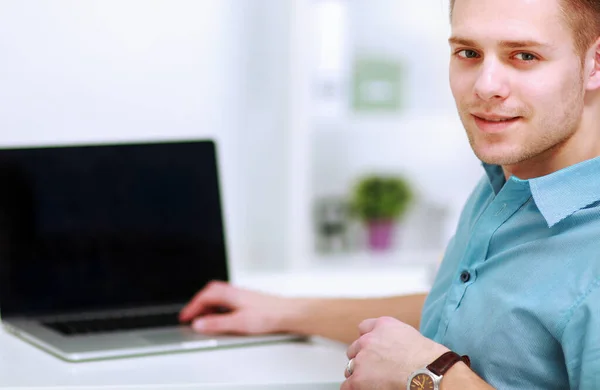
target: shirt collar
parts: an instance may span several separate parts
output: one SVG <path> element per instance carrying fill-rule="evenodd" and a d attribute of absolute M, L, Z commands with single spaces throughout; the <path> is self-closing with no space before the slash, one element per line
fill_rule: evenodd
<path fill-rule="evenodd" d="M 545 219 L 549 228 L 578 211 L 600 201 L 600 156 L 568 167 L 550 174 L 528 180 L 532 196 L 540 212 Z M 496 194 L 500 191 L 506 180 L 501 166 L 482 163 L 488 178 Z"/>

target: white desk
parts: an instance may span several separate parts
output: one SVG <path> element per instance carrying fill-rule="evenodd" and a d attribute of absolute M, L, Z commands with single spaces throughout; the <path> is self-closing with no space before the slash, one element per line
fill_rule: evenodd
<path fill-rule="evenodd" d="M 201 351 L 81 363 L 69 363 L 58 359 L 0 330 L 0 388 L 33 389 L 87 389 L 206 389 L 229 390 L 287 389 L 294 390 L 328 390 L 339 389 L 346 362 L 345 345 L 317 338 L 307 342 L 292 342 L 237 348 Z M 379 270 L 359 270 L 343 273 L 334 270 L 286 275 L 277 274 L 248 276 L 237 280 L 236 284 L 243 286 L 284 295 L 325 296 L 372 296 L 426 291 L 428 287 L 428 276 L 425 269 L 402 269 L 397 274 Z"/>

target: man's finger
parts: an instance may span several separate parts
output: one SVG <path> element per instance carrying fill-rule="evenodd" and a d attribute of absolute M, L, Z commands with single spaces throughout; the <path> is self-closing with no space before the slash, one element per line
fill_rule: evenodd
<path fill-rule="evenodd" d="M 340 390 L 350 390 L 352 389 L 349 378 L 342 383 Z"/>
<path fill-rule="evenodd" d="M 221 334 L 226 333 L 241 334 L 245 334 L 249 333 L 247 329 L 244 328 L 244 323 L 238 313 L 232 313 L 228 314 L 215 314 L 203 316 L 194 320 L 191 327 L 197 332 L 205 334 Z"/>
<path fill-rule="evenodd" d="M 231 286 L 223 282 L 211 282 L 206 287 L 199 291 L 185 307 L 181 311 L 179 317 L 181 321 L 185 322 L 190 320 L 197 316 L 205 313 L 209 309 L 217 306 L 226 307 L 231 307 L 233 304 L 231 297 Z"/>
<path fill-rule="evenodd" d="M 361 349 L 361 340 L 360 338 L 356 340 L 347 348 L 346 354 L 349 360 L 355 357 Z"/>
<path fill-rule="evenodd" d="M 375 327 L 377 319 L 375 318 L 371 318 L 363 321 L 359 324 L 358 329 L 361 336 L 372 331 Z"/>

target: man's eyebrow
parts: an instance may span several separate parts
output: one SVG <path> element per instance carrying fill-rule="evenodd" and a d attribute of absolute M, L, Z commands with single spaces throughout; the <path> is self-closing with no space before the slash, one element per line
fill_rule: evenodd
<path fill-rule="evenodd" d="M 552 45 L 548 43 L 531 40 L 503 40 L 498 42 L 498 45 L 501 47 L 513 49 L 533 47 L 548 48 L 552 47 Z M 456 45 L 473 47 L 477 47 L 479 45 L 473 40 L 454 36 L 449 38 L 449 43 Z"/>
<path fill-rule="evenodd" d="M 448 43 L 453 44 L 459 46 L 467 46 L 474 47 L 478 46 L 475 41 L 469 39 L 453 36 L 448 39 Z"/>
<path fill-rule="evenodd" d="M 499 42 L 499 45 L 502 47 L 518 49 L 518 48 L 537 47 L 546 48 L 550 48 L 552 45 L 548 43 L 531 40 L 522 40 L 510 41 L 504 40 Z"/>

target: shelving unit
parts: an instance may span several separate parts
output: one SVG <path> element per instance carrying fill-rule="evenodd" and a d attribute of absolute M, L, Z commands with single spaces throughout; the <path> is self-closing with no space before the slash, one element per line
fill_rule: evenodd
<path fill-rule="evenodd" d="M 425 10 L 407 6 L 417 19 L 404 28 L 405 37 L 398 31 L 388 37 L 384 27 L 393 24 L 393 16 L 385 17 L 380 38 L 375 31 L 366 31 L 367 39 L 356 34 L 357 25 L 346 19 L 352 13 L 374 10 L 372 15 L 364 15 L 371 24 L 369 28 L 380 28 L 374 23 L 385 7 L 402 8 L 396 2 L 385 0 L 352 3 L 342 0 L 293 0 L 290 47 L 289 140 L 288 256 L 288 269 L 298 271 L 314 269 L 375 268 L 382 272 L 412 265 L 435 265 L 440 258 L 457 221 L 460 208 L 481 173 L 478 162 L 471 152 L 454 104 L 444 72 L 445 64 L 435 62 L 446 57 L 447 45 L 443 37 L 449 28 L 437 24 L 437 18 L 442 18 L 445 5 L 436 1 L 421 5 Z M 348 193 L 354 179 L 363 173 L 376 169 L 403 172 L 414 179 L 416 191 L 420 194 L 423 207 L 443 207 L 444 220 L 437 227 L 442 237 L 438 245 L 404 245 L 385 253 L 373 253 L 365 249 L 349 253 L 322 254 L 316 251 L 313 217 L 313 202 L 317 197 L 342 196 Z M 406 106 L 400 112 L 374 113 L 353 112 L 350 104 L 351 68 L 359 43 L 361 53 L 369 53 L 368 39 L 383 44 L 370 51 L 376 55 L 397 45 L 397 53 L 409 53 L 421 44 L 425 61 L 434 62 L 435 66 L 419 66 L 418 61 L 407 66 L 404 101 Z M 323 18 L 315 13 L 318 7 L 331 18 L 333 29 L 323 38 L 319 25 Z M 431 225 L 412 229 L 432 229 Z M 419 21 L 428 15 L 426 25 Z M 408 240 L 415 240 L 413 231 Z M 359 8 L 350 11 L 351 5 Z M 328 53 L 334 57 L 323 58 Z"/>

